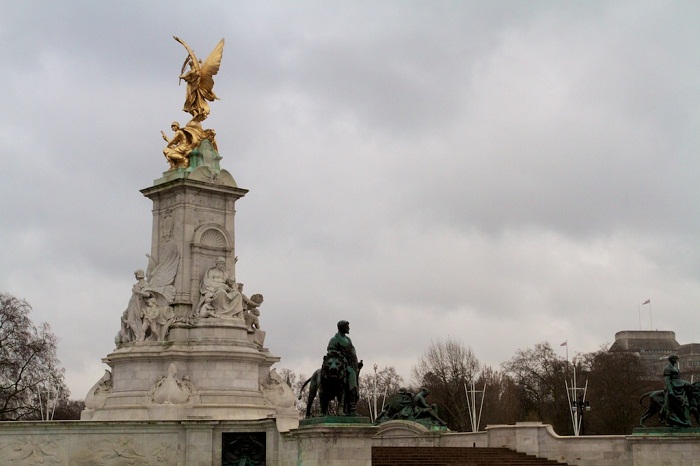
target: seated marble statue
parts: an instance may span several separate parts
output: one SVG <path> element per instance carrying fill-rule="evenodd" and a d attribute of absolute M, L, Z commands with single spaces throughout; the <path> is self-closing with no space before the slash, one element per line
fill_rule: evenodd
<path fill-rule="evenodd" d="M 200 317 L 237 318 L 243 318 L 244 303 L 242 294 L 238 286 L 233 279 L 230 279 L 225 269 L 226 265 L 223 256 L 216 259 L 216 265 L 205 272 L 200 285 L 201 298 L 196 310 L 196 314 Z"/>

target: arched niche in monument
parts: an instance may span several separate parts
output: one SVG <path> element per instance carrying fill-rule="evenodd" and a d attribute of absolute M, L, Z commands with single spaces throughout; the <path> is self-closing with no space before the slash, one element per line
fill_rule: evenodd
<path fill-rule="evenodd" d="M 199 225 L 194 231 L 191 246 L 192 267 L 191 268 L 191 293 L 193 305 L 196 305 L 200 296 L 200 283 L 206 270 L 214 266 L 218 257 L 224 257 L 226 260 L 226 268 L 229 275 L 235 279 L 235 258 L 231 257 L 234 247 L 232 235 L 224 228 L 224 226 L 214 222 L 210 222 Z"/>

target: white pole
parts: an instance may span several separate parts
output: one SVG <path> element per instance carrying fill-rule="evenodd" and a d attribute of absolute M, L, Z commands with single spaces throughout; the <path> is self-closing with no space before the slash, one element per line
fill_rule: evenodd
<path fill-rule="evenodd" d="M 471 384 L 471 390 L 467 390 L 467 383 L 464 384 L 465 391 L 470 420 L 473 432 L 478 432 L 480 423 L 480 420 L 483 408 L 483 403 L 485 392 L 486 384 L 484 385 L 484 389 L 479 391 L 475 389 L 475 383 L 472 379 Z M 477 411 L 476 394 L 480 392 L 482 395 L 478 413 Z"/>
<path fill-rule="evenodd" d="M 467 387 L 467 383 L 464 383 L 465 395 L 466 395 L 467 407 L 468 409 L 470 422 L 472 427 L 472 431 L 474 431 L 474 426 L 472 413 L 472 409 L 470 397 L 470 392 Z"/>
<path fill-rule="evenodd" d="M 44 420 L 44 416 L 43 405 L 41 395 L 41 388 L 39 388 L 37 393 L 38 395 L 40 412 L 42 420 Z"/>
<path fill-rule="evenodd" d="M 377 394 L 378 396 L 377 389 L 377 364 L 374 364 L 374 386 L 373 395 L 374 407 L 373 405 L 374 410 L 374 414 L 373 418 L 376 419 L 377 413 L 378 415 L 377 408 Z"/>
<path fill-rule="evenodd" d="M 56 396 L 55 396 L 51 414 L 51 420 L 53 420 L 58 399 L 59 393 L 60 393 L 58 388 L 56 391 Z"/>
<path fill-rule="evenodd" d="M 571 419 L 572 425 L 574 432 L 575 435 L 576 433 L 576 422 L 574 412 L 572 408 L 571 398 L 572 388 L 569 387 L 569 383 L 565 378 L 565 383 L 567 395 L 568 404 L 567 408 L 569 412 Z"/>
<path fill-rule="evenodd" d="M 586 381 L 586 382 L 583 389 L 582 406 L 580 406 L 581 411 L 579 414 L 578 408 L 579 410 L 578 401 L 577 399 L 577 408 L 578 424 L 577 435 L 579 435 L 581 431 L 583 415 L 583 411 L 585 408 L 585 401 L 588 381 Z"/>
<path fill-rule="evenodd" d="M 484 403 L 484 399 L 486 386 L 486 382 L 485 381 L 484 386 L 482 392 L 481 405 L 479 411 L 479 415 L 477 421 L 477 428 L 475 432 L 478 432 L 479 430 L 480 421 Z"/>
<path fill-rule="evenodd" d="M 50 388 L 47 387 L 46 394 L 47 398 L 46 407 L 46 421 L 51 420 L 51 417 L 49 411 L 51 408 L 51 396 L 52 394 Z"/>
<path fill-rule="evenodd" d="M 642 330 L 641 313 L 641 298 L 638 302 L 638 312 L 639 324 L 639 328 L 640 332 Z"/>
<path fill-rule="evenodd" d="M 574 400 L 574 403 L 577 403 L 577 392 L 578 390 L 576 376 L 576 367 L 574 362 L 572 360 L 573 380 L 573 391 L 572 395 Z M 578 424 L 578 409 L 576 409 L 575 413 L 575 417 L 576 419 L 574 432 L 577 437 L 579 435 Z"/>

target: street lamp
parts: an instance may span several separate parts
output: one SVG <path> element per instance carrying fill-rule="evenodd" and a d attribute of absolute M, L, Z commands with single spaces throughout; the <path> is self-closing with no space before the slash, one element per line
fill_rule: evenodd
<path fill-rule="evenodd" d="M 579 394 L 578 399 L 571 404 L 572 417 L 574 418 L 574 431 L 575 435 L 584 435 L 584 425 L 583 420 L 584 412 L 589 412 L 591 408 L 589 400 L 584 400 L 584 394 Z"/>
<path fill-rule="evenodd" d="M 565 383 L 567 391 L 567 397 L 569 402 L 571 417 L 574 434 L 576 437 L 583 433 L 582 425 L 584 411 L 586 412 L 590 411 L 590 403 L 585 399 L 587 390 L 588 381 L 587 380 L 582 388 L 578 388 L 576 377 L 576 365 L 575 361 L 572 361 L 572 374 L 571 387 L 565 379 Z M 567 368 L 569 364 L 568 359 L 568 344 L 567 347 Z"/>

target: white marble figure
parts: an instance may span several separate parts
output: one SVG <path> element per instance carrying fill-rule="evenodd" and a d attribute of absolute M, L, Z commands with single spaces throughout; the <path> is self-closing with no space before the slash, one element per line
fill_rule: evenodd
<path fill-rule="evenodd" d="M 133 273 L 137 281 L 132 287 L 132 295 L 127 306 L 121 318 L 121 328 L 115 339 L 117 345 L 128 342 L 135 341 L 140 333 L 142 324 L 141 317 L 146 304 L 145 299 L 151 296 L 150 292 L 144 290 L 147 284 L 144 271 L 141 268 Z"/>
<path fill-rule="evenodd" d="M 147 331 L 150 331 L 150 335 L 158 341 L 165 341 L 165 337 L 175 317 L 173 309 L 169 306 L 159 306 L 157 302 L 156 298 L 146 298 L 146 307 L 142 315 L 143 319 L 142 325 L 138 341 L 144 341 L 146 337 Z"/>
<path fill-rule="evenodd" d="M 196 389 L 190 380 L 189 376 L 185 375 L 180 381 L 177 377 L 177 367 L 175 363 L 170 363 L 168 370 L 167 375 L 162 377 L 157 381 L 149 392 L 149 401 L 156 404 L 181 404 L 190 403 L 198 400 L 198 395 Z"/>
<path fill-rule="evenodd" d="M 88 393 L 85 399 L 85 408 L 90 409 L 94 409 L 102 407 L 106 401 L 106 398 L 112 393 L 112 375 L 109 370 L 105 370 L 105 373 L 102 378 L 95 383 Z"/>
<path fill-rule="evenodd" d="M 296 399 L 290 386 L 277 374 L 276 369 L 272 369 L 269 374 L 266 380 L 260 380 L 260 387 L 264 396 L 266 404 L 273 406 L 284 408 L 290 408 L 294 407 Z"/>
<path fill-rule="evenodd" d="M 170 326 L 174 320 L 174 312 L 170 306 L 175 296 L 175 289 L 172 285 L 179 266 L 179 253 L 174 245 L 164 253 L 161 262 L 157 264 L 153 258 L 147 254 L 149 261 L 146 273 L 139 269 L 134 273 L 137 281 L 132 288 L 132 294 L 127 307 L 121 318 L 121 328 L 114 340 L 117 345 L 137 341 L 164 341 Z"/>
<path fill-rule="evenodd" d="M 254 333 L 255 331 L 260 329 L 259 319 L 260 313 L 259 307 L 263 301 L 263 296 L 260 294 L 255 294 L 248 298 L 244 295 L 242 295 L 246 304 L 246 308 L 244 318 L 248 333 Z"/>
<path fill-rule="evenodd" d="M 225 269 L 226 265 L 224 257 L 217 257 L 215 266 L 208 269 L 203 276 L 200 286 L 201 298 L 196 310 L 196 315 L 202 318 L 212 317 L 221 318 L 243 318 L 244 305 L 244 301 L 240 286 L 234 282 L 236 281 L 229 277 Z"/>

